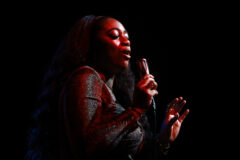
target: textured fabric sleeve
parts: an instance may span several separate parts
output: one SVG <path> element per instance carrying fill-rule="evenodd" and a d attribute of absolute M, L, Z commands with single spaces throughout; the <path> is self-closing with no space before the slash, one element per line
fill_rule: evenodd
<path fill-rule="evenodd" d="M 72 148 L 75 153 L 80 148 L 82 148 L 78 145 L 83 145 L 85 149 L 85 153 L 88 155 L 97 155 L 100 153 L 108 153 L 110 150 L 113 154 L 115 148 L 116 149 L 122 138 L 132 130 L 136 130 L 138 127 L 137 121 L 140 117 L 139 110 L 132 108 L 127 109 L 118 116 L 114 115 L 111 109 L 114 109 L 114 104 L 109 104 L 103 101 L 102 97 L 103 91 L 103 81 L 100 80 L 99 76 L 92 72 L 86 69 L 83 69 L 76 73 L 72 76 L 64 91 L 63 95 L 63 99 L 64 119 L 67 130 L 67 134 Z M 143 140 L 142 135 L 139 136 L 139 141 Z"/>

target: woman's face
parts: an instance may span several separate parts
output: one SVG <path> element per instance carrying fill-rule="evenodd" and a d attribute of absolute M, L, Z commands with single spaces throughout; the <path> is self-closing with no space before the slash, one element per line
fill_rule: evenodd
<path fill-rule="evenodd" d="M 101 28 L 97 33 L 97 52 L 96 59 L 99 64 L 106 70 L 107 70 L 112 73 L 116 73 L 128 67 L 129 61 L 131 57 L 130 54 L 131 50 L 130 45 L 128 34 L 123 25 L 118 21 L 112 18 L 106 18 L 108 19 L 104 19 L 102 23 L 100 24 Z"/>

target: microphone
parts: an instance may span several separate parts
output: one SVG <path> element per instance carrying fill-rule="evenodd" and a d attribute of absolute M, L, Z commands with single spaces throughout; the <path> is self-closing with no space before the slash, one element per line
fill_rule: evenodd
<path fill-rule="evenodd" d="M 149 69 L 147 61 L 145 58 L 141 58 L 143 59 L 137 60 L 137 64 L 140 77 L 140 78 L 147 74 L 149 74 Z M 156 109 L 156 104 L 154 98 L 152 98 L 153 115 L 153 138 L 155 139 L 157 136 L 157 124 Z M 155 140 L 154 150 L 153 151 L 153 156 L 155 160 L 157 156 L 156 157 L 157 152 L 156 148 L 157 144 Z"/>
<path fill-rule="evenodd" d="M 144 58 L 139 59 L 141 60 L 137 60 L 137 64 L 140 77 L 140 78 L 144 76 L 145 75 L 151 73 L 149 71 L 149 67 L 146 59 Z M 156 109 L 156 104 L 154 98 L 152 100 L 154 111 L 155 113 Z"/>
<path fill-rule="evenodd" d="M 140 77 L 142 77 L 147 74 L 149 74 L 149 69 L 147 61 L 145 58 L 141 58 L 143 59 L 137 60 L 138 69 Z"/>

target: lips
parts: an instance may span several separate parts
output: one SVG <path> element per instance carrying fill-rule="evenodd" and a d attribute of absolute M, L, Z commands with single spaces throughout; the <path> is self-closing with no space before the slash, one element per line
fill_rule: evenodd
<path fill-rule="evenodd" d="M 130 53 L 132 51 L 128 50 L 122 50 L 121 53 L 122 53 L 124 58 L 128 60 L 131 58 Z"/>

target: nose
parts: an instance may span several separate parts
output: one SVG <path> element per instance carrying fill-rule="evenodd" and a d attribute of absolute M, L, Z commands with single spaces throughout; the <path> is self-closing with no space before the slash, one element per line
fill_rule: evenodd
<path fill-rule="evenodd" d="M 130 46 L 130 42 L 129 39 L 128 39 L 124 37 L 123 39 L 122 37 L 121 45 L 124 46 Z"/>

